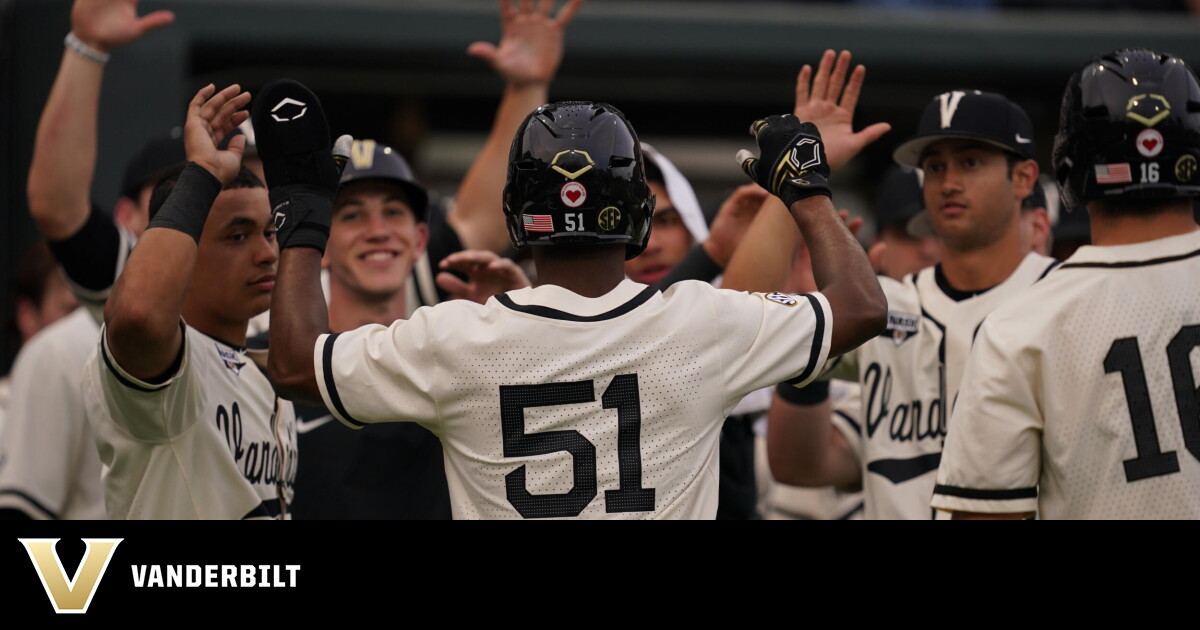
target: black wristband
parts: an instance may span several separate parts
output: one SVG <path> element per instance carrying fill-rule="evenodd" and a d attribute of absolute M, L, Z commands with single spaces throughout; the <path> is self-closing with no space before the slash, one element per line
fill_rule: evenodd
<path fill-rule="evenodd" d="M 156 228 L 166 228 L 176 230 L 188 235 L 198 244 L 207 218 L 213 204 L 223 187 L 220 181 L 205 169 L 194 162 L 189 162 L 180 174 L 169 196 L 147 226 L 147 229 Z"/>
<path fill-rule="evenodd" d="M 788 180 L 781 186 L 779 195 L 781 199 L 789 209 L 794 202 L 818 195 L 824 195 L 832 200 L 832 194 L 828 180 L 824 175 L 816 172 L 806 172 L 797 177 Z"/>
<path fill-rule="evenodd" d="M 811 383 L 805 387 L 799 388 L 783 383 L 777 385 L 776 392 L 784 401 L 797 406 L 813 406 L 823 403 L 830 397 L 830 386 L 828 380 L 820 380 Z"/>
<path fill-rule="evenodd" d="M 307 247 L 315 249 L 323 253 L 329 237 L 333 214 L 331 193 L 320 187 L 298 184 L 273 187 L 269 193 L 280 250 L 295 247 Z"/>

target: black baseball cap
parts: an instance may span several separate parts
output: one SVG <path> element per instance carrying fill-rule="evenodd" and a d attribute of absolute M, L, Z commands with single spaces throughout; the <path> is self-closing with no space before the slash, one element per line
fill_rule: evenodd
<path fill-rule="evenodd" d="M 894 225 L 906 225 L 911 218 L 925 210 L 920 172 L 916 169 L 891 165 L 885 171 L 877 192 L 874 213 L 877 232 Z"/>
<path fill-rule="evenodd" d="M 917 134 L 896 149 L 893 156 L 896 163 L 910 167 L 919 167 L 922 154 L 931 143 L 946 139 L 966 139 L 977 140 L 1015 154 L 1026 159 L 1036 159 L 1036 148 L 1031 120 L 1023 109 L 1000 94 L 971 90 L 956 90 L 936 96 L 926 107 L 919 122 Z"/>
<path fill-rule="evenodd" d="M 168 135 L 150 140 L 128 161 L 122 182 L 121 195 L 136 200 L 144 185 L 156 183 L 159 178 L 173 167 L 186 163 L 186 155 L 181 128 L 175 128 Z"/>
<path fill-rule="evenodd" d="M 367 180 L 381 180 L 397 184 L 405 193 L 418 221 L 427 221 L 427 211 L 429 200 L 427 191 L 417 180 L 412 169 L 398 151 L 372 140 L 355 140 L 352 145 L 350 158 L 347 162 L 340 180 L 342 186 L 352 182 Z"/>

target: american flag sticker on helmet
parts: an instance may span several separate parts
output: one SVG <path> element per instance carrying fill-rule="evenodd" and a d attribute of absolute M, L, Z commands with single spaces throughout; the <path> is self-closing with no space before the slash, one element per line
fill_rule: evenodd
<path fill-rule="evenodd" d="M 1095 165 L 1096 180 L 1098 184 L 1119 184 L 1132 183 L 1132 171 L 1129 163 L 1121 163 L 1123 164 Z"/>
<path fill-rule="evenodd" d="M 525 231 L 538 232 L 554 232 L 552 219 L 550 215 L 535 215 L 523 214 L 523 223 Z"/>

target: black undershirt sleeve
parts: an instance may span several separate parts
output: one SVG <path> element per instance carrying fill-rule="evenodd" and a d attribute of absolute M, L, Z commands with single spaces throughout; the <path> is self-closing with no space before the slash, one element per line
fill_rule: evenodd
<path fill-rule="evenodd" d="M 785 401 L 796 406 L 813 406 L 823 403 L 829 398 L 830 386 L 828 381 L 816 381 L 801 389 L 784 383 L 776 386 L 776 393 Z"/>
<path fill-rule="evenodd" d="M 702 245 L 696 245 L 688 254 L 666 277 L 655 283 L 654 287 L 660 290 L 665 290 L 675 283 L 686 280 L 697 280 L 705 282 L 709 282 L 722 273 L 723 269 L 707 254 Z"/>
<path fill-rule="evenodd" d="M 85 224 L 73 235 L 62 241 L 50 241 L 49 245 L 55 257 L 62 266 L 67 277 L 78 286 L 91 292 L 103 292 L 114 284 L 118 260 L 120 256 L 121 239 L 117 228 L 110 217 L 93 205 Z"/>

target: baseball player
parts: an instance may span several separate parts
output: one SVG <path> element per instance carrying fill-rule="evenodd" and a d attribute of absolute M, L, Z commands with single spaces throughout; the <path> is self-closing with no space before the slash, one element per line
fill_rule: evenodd
<path fill-rule="evenodd" d="M 898 281 L 936 263 L 940 256 L 940 241 L 933 235 L 917 237 L 908 234 L 908 224 L 925 210 L 919 171 L 892 165 L 884 175 L 878 191 L 875 208 L 876 240 L 868 250 L 868 256 L 878 274 Z M 847 450 L 854 454 L 854 462 L 861 462 L 864 456 L 864 441 L 861 411 L 861 388 L 857 381 L 830 380 L 830 393 L 813 398 L 814 388 L 799 389 L 783 385 L 777 387 L 770 405 L 770 423 L 778 429 L 794 415 L 814 414 L 831 419 L 836 430 L 829 435 L 840 451 Z M 842 520 L 861 517 L 864 507 L 860 490 L 862 482 L 855 477 L 854 483 L 838 488 L 802 488 L 777 484 L 771 491 L 777 513 L 803 517 Z M 782 434 L 777 430 L 768 434 L 773 440 L 764 440 L 769 460 L 780 466 L 792 461 L 789 441 L 778 439 Z M 803 288 L 811 284 L 811 269 L 807 262 L 807 252 L 801 242 L 798 263 L 792 275 L 801 279 Z M 820 411 L 804 409 L 811 405 L 825 406 Z M 771 448 L 780 449 L 770 457 Z"/>
<path fill-rule="evenodd" d="M 940 458 L 946 422 L 957 395 L 963 367 L 976 329 L 988 313 L 1043 277 L 1057 263 L 1021 248 L 1020 209 L 1039 177 L 1031 121 L 1021 108 L 999 95 L 970 90 L 956 90 L 936 96 L 924 110 L 916 135 L 896 149 L 894 157 L 901 166 L 923 168 L 925 205 L 943 246 L 941 263 L 897 282 L 886 277 L 879 280 L 888 298 L 889 322 L 885 333 L 842 359 L 828 375 L 858 381 L 862 386 L 862 421 L 865 443 L 861 462 L 837 439 L 822 405 L 822 385 L 809 394 L 807 407 L 797 407 L 789 420 L 772 424 L 767 436 L 776 443 L 771 467 L 781 482 L 797 485 L 863 485 L 867 518 L 928 519 L 937 515 L 927 504 Z"/>
<path fill-rule="evenodd" d="M 713 518 L 716 508 L 716 443 L 722 421 L 741 395 L 772 382 L 810 380 L 827 355 L 844 351 L 879 331 L 884 305 L 864 256 L 830 205 L 819 135 L 793 117 L 770 117 L 753 126 L 765 156 L 743 161 L 759 182 L 788 199 L 799 223 L 815 236 L 814 256 L 822 292 L 805 296 L 753 295 L 719 291 L 704 283 L 684 282 L 664 293 L 624 278 L 623 262 L 644 248 L 654 203 L 646 184 L 636 135 L 620 113 L 608 105 L 579 102 L 547 105 L 530 114 L 513 143 L 505 197 L 506 217 L 515 246 L 532 245 L 540 285 L 494 297 L 483 306 L 458 300 L 418 311 L 412 319 L 389 326 L 368 326 L 338 335 L 325 334 L 324 311 L 314 303 L 333 190 L 319 197 L 303 174 L 268 177 L 275 205 L 283 213 L 281 275 L 272 310 L 274 343 L 270 359 L 271 378 L 285 397 L 324 403 L 349 427 L 392 421 L 417 421 L 441 437 L 455 518 Z M 313 118 L 300 124 L 273 123 L 256 105 L 254 121 L 264 157 L 269 143 L 291 147 L 290 162 L 309 164 L 329 160 L 329 136 Z M 316 100 L 302 85 L 281 80 L 265 89 L 268 103 L 284 98 Z"/>
<path fill-rule="evenodd" d="M 216 146 L 244 119 L 250 95 L 233 85 L 219 92 L 211 85 L 200 90 L 189 105 L 185 131 L 188 165 L 159 182 L 152 200 L 152 217 L 108 299 L 99 346 L 90 357 L 84 375 L 84 400 L 104 468 L 105 500 L 109 517 L 137 519 L 229 519 L 286 517 L 296 470 L 295 425 L 292 405 L 275 397 L 267 378 L 244 355 L 247 320 L 269 307 L 278 256 L 269 206 L 261 180 L 240 165 L 244 137 L 235 137 L 223 151 Z"/>
<path fill-rule="evenodd" d="M 102 519 L 106 517 L 100 463 L 92 433 L 85 417 L 81 386 L 81 372 L 98 339 L 99 326 L 87 308 L 80 308 L 46 328 L 21 349 L 12 369 L 12 400 L 9 417 L 0 436 L 0 518 L 57 519 Z"/>
<path fill-rule="evenodd" d="M 136 0 L 76 0 L 71 9 L 71 24 L 61 64 L 39 123 L 27 185 L 28 206 L 40 232 L 47 238 L 79 298 L 92 309 L 99 322 L 104 301 L 135 240 L 148 223 L 148 204 L 155 177 L 164 166 L 183 159 L 181 143 L 165 141 L 151 143 L 129 164 L 121 196 L 111 219 L 88 200 L 96 159 L 98 108 L 104 69 L 112 50 L 136 41 L 147 32 L 170 23 L 174 17 L 170 11 L 157 11 L 138 17 Z"/>
<path fill-rule="evenodd" d="M 391 148 L 369 139 L 354 142 L 336 197 L 325 264 L 329 271 L 329 321 L 332 332 L 348 331 L 368 323 L 388 324 L 408 316 L 407 279 L 416 260 L 423 255 L 429 233 L 425 221 L 429 205 L 427 192 L 417 182 L 406 161 Z M 299 444 L 306 461 L 297 471 L 297 500 L 292 514 L 298 519 L 358 518 L 449 519 L 451 515 L 440 442 L 429 431 L 415 424 L 403 423 L 381 425 L 359 433 L 345 430 L 324 407 L 297 406 Z"/>
<path fill-rule="evenodd" d="M 1192 214 L 1192 201 L 1200 192 L 1200 113 L 1200 82 L 1182 59 L 1146 49 L 1130 49 L 1095 58 L 1069 79 L 1053 156 L 1058 180 L 1072 207 L 1087 207 L 1094 246 L 1082 247 L 1047 278 L 991 314 L 980 328 L 953 416 L 932 504 L 961 517 L 1078 519 L 1200 518 L 1200 401 L 1197 397 L 1194 356 L 1200 341 L 1200 298 L 1195 289 L 1200 273 L 1200 229 Z"/>

